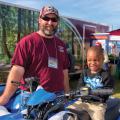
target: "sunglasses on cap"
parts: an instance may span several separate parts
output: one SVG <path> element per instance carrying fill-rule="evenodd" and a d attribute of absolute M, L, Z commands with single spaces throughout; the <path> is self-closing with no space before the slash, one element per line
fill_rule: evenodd
<path fill-rule="evenodd" d="M 45 16 L 41 18 L 45 21 L 50 21 L 51 20 L 53 22 L 58 22 L 58 18 L 56 17 L 51 17 Z"/>

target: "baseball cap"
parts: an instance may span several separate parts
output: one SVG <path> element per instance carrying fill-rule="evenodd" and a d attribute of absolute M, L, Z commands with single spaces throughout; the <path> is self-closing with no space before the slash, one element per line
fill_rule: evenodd
<path fill-rule="evenodd" d="M 55 14 L 59 19 L 59 14 L 57 9 L 52 6 L 44 6 L 40 11 L 40 17 L 43 17 L 48 14 Z"/>

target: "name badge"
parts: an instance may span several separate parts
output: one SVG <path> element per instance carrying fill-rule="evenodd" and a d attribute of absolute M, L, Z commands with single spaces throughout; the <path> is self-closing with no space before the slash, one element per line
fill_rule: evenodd
<path fill-rule="evenodd" d="M 58 62 L 57 59 L 52 57 L 48 57 L 48 67 L 52 68 L 56 68 L 57 70 L 58 66 Z"/>

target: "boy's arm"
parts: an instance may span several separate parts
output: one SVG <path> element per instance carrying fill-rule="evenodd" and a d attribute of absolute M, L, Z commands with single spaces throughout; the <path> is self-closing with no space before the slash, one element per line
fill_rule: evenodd
<path fill-rule="evenodd" d="M 114 89 L 114 78 L 113 77 L 110 73 L 106 73 L 104 76 L 105 78 L 103 82 L 104 84 L 104 88 L 109 88 Z"/>
<path fill-rule="evenodd" d="M 101 88 L 101 92 L 102 90 L 101 94 L 99 94 L 97 95 L 103 99 L 103 102 L 107 102 L 106 101 L 109 97 L 109 96 L 113 94 L 114 90 L 114 79 L 113 78 L 109 72 L 105 72 L 102 74 L 103 80 L 103 88 Z"/>

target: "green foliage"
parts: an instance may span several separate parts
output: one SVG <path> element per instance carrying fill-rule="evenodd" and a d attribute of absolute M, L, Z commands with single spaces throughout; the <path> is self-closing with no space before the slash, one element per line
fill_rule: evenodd
<path fill-rule="evenodd" d="M 9 64 L 10 64 L 10 60 L 7 56 L 6 54 L 6 56 L 2 55 L 0 55 L 0 63 Z"/>
<path fill-rule="evenodd" d="M 15 51 L 14 50 L 17 40 L 17 34 L 11 32 L 11 36 L 10 34 L 9 37 L 7 39 L 7 43 L 6 43 L 9 50 L 11 54 Z"/>
<path fill-rule="evenodd" d="M 118 57 L 112 54 L 110 54 L 109 56 L 108 54 L 109 59 L 116 59 Z"/>
<path fill-rule="evenodd" d="M 120 79 L 118 80 L 117 78 L 115 81 L 115 90 L 113 96 L 117 98 L 120 98 Z M 116 77 L 115 76 L 115 78 L 116 78 Z"/>
<path fill-rule="evenodd" d="M 107 57 L 109 57 L 110 63 L 115 64 L 117 64 L 118 58 L 119 57 L 112 54 L 111 54 Z"/>
<path fill-rule="evenodd" d="M 0 3 L 0 54 L 2 54 L 2 57 L 0 57 L 0 61 L 7 63 L 10 61 L 7 56 L 9 56 L 9 52 L 12 55 L 14 51 L 17 41 L 24 36 L 29 33 L 34 31 L 38 30 L 38 24 L 37 20 L 39 13 L 37 12 L 25 9 L 17 8 L 18 7 L 13 7 L 5 5 L 1 5 Z"/>

